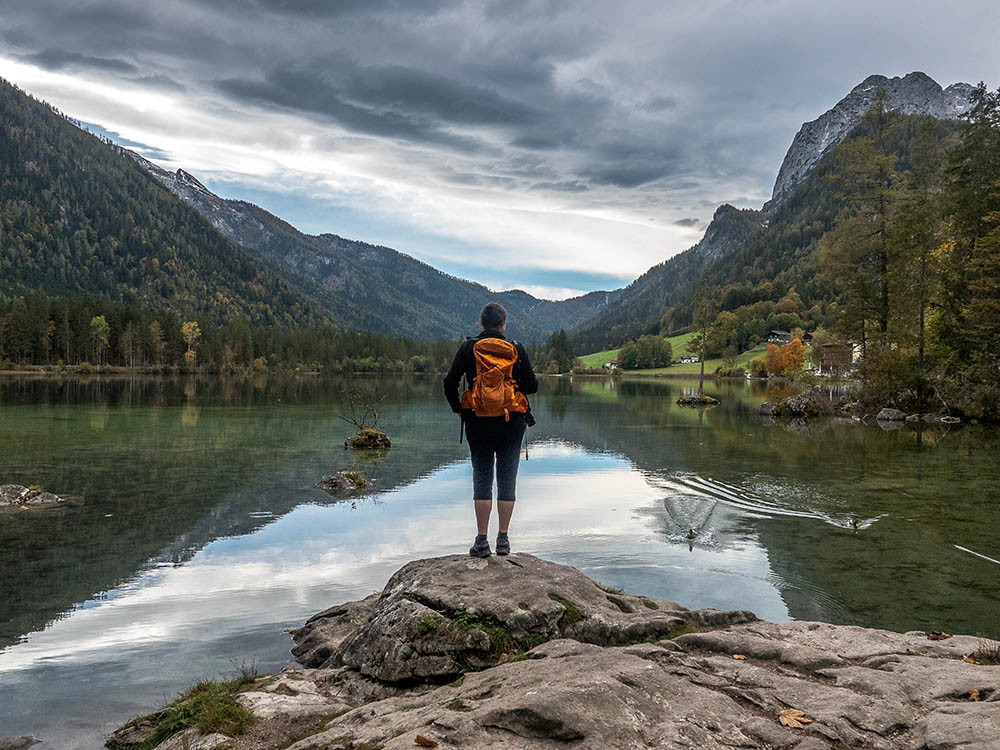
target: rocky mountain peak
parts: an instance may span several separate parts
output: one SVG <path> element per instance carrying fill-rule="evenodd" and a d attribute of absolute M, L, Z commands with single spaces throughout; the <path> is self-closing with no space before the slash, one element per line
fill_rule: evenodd
<path fill-rule="evenodd" d="M 701 256 L 705 262 L 712 261 L 730 253 L 743 243 L 755 227 L 759 226 L 760 212 L 750 209 L 739 209 L 729 204 L 722 204 L 717 209 L 702 239 L 693 249 L 696 255 Z"/>
<path fill-rule="evenodd" d="M 175 178 L 178 182 L 191 187 L 202 192 L 206 193 L 210 192 L 203 184 L 192 175 L 182 169 L 176 169 Z"/>
<path fill-rule="evenodd" d="M 778 173 L 771 199 L 765 209 L 779 201 L 798 185 L 825 154 L 845 139 L 872 104 L 878 91 L 883 90 L 888 94 L 888 109 L 905 114 L 926 114 L 942 119 L 955 119 L 968 109 L 974 87 L 966 83 L 955 83 L 944 89 L 928 75 L 918 70 L 904 76 L 891 78 L 878 74 L 868 76 L 832 108 L 813 121 L 804 123 L 794 138 Z"/>

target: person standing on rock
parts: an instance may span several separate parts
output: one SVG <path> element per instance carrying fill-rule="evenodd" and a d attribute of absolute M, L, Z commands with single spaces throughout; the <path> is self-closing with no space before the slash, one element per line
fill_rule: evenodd
<path fill-rule="evenodd" d="M 521 443 L 526 427 L 534 424 L 526 396 L 537 392 L 538 382 L 525 349 L 520 343 L 505 338 L 506 310 L 497 303 L 489 303 L 482 310 L 479 321 L 483 330 L 477 337 L 466 340 L 460 347 L 443 382 L 445 395 L 453 411 L 460 415 L 469 445 L 473 470 L 473 496 L 478 534 L 470 551 L 470 556 L 484 558 L 492 554 L 487 535 L 493 500 L 494 463 L 496 476 L 499 531 L 496 541 L 496 554 L 507 555 L 510 551 L 508 530 L 516 499 L 515 490 Z M 459 385 L 464 374 L 468 388 L 459 396 Z"/>

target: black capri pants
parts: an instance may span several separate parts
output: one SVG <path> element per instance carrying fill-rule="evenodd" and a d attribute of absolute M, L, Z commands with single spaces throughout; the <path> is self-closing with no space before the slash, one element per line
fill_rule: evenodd
<path fill-rule="evenodd" d="M 465 429 L 470 450 L 473 469 L 473 497 L 477 500 L 491 500 L 494 475 L 494 461 L 497 486 L 497 499 L 501 501 L 516 501 L 516 480 L 519 462 L 520 448 L 526 426 L 524 414 L 511 412 L 509 422 L 503 417 L 477 417 L 468 413 L 465 417 Z"/>

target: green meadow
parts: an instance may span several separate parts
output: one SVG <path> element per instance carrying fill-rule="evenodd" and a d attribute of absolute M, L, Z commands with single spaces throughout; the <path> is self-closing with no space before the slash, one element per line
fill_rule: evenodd
<path fill-rule="evenodd" d="M 686 364 L 673 364 L 669 367 L 643 370 L 635 370 L 628 372 L 647 374 L 675 374 L 679 375 L 698 374 L 700 370 L 700 363 L 690 363 Z M 584 366 L 590 368 L 602 368 L 606 363 L 618 358 L 619 349 L 612 349 L 586 355 L 579 357 Z M 696 336 L 696 332 L 690 332 L 666 338 L 671 345 L 673 359 L 677 360 L 689 354 L 686 347 L 689 341 Z M 760 345 L 739 355 L 737 365 L 746 368 L 752 359 L 765 356 L 766 348 L 764 344 Z M 705 372 L 710 374 L 725 363 L 721 358 L 705 360 Z"/>

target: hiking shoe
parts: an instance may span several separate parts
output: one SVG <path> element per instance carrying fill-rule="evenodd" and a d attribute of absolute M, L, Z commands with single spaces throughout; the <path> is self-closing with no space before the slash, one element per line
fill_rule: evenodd
<path fill-rule="evenodd" d="M 499 533 L 496 540 L 496 555 L 503 556 L 509 555 L 510 551 L 510 546 L 508 534 L 504 533 Z"/>
<path fill-rule="evenodd" d="M 470 557 L 485 558 L 490 557 L 492 553 L 486 535 L 478 535 L 469 551 Z"/>

